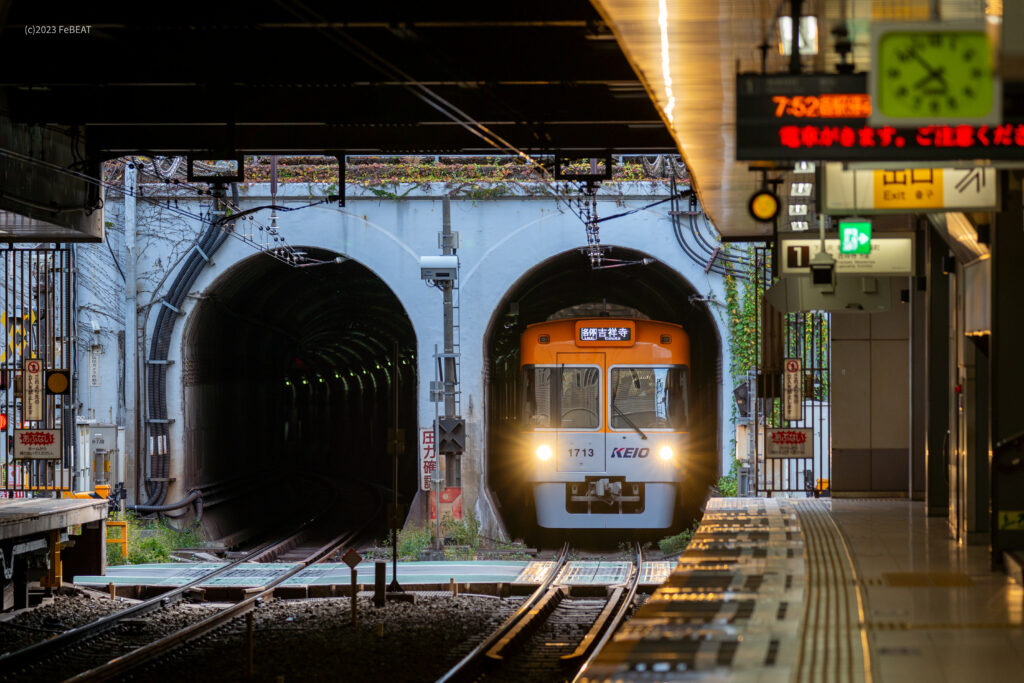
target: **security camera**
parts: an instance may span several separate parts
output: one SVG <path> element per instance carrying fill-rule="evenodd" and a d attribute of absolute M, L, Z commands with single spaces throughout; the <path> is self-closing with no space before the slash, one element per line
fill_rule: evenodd
<path fill-rule="evenodd" d="M 819 251 L 809 262 L 812 284 L 815 288 L 823 293 L 834 293 L 836 285 L 836 274 L 835 270 L 836 262 L 834 258 L 825 251 Z"/>
<path fill-rule="evenodd" d="M 445 281 L 454 281 L 458 275 L 458 257 L 454 255 L 445 255 L 441 256 L 420 256 L 420 272 L 422 280 Z"/>

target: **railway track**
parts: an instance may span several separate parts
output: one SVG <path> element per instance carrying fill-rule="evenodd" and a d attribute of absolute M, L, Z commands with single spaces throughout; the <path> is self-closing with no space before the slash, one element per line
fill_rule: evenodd
<path fill-rule="evenodd" d="M 319 521 L 314 518 L 286 538 L 268 543 L 223 567 L 211 571 L 180 587 L 90 623 L 64 632 L 52 638 L 0 656 L 0 681 L 38 681 L 52 680 L 97 681 L 120 676 L 148 663 L 183 644 L 198 638 L 247 613 L 273 593 L 273 589 L 311 564 L 328 560 L 354 540 L 359 532 L 344 532 L 319 545 L 311 545 L 313 538 L 309 527 L 315 527 Z M 296 566 L 279 575 L 238 603 L 225 607 L 191 605 L 186 602 L 191 592 L 211 580 L 239 569 L 247 562 L 294 561 Z"/>
<path fill-rule="evenodd" d="M 439 679 L 437 683 L 466 683 L 485 679 L 490 683 L 496 681 L 523 681 L 568 680 L 585 670 L 591 656 L 612 633 L 630 609 L 641 574 L 642 555 L 639 545 L 635 546 L 636 560 L 630 577 L 624 585 L 612 587 L 605 598 L 572 596 L 570 586 L 558 580 L 566 561 L 569 549 L 567 543 L 545 580 L 502 625 L 454 667 Z"/>

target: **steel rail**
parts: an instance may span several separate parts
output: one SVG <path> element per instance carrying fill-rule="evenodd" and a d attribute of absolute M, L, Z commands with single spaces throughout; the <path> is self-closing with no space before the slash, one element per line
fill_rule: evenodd
<path fill-rule="evenodd" d="M 547 594 L 555 579 L 560 573 L 568 558 L 569 544 L 565 543 L 557 560 L 545 579 L 535 591 L 519 607 L 508 619 L 467 655 L 439 679 L 435 683 L 452 683 L 465 680 L 469 676 L 476 673 L 485 660 L 487 654 L 510 632 L 517 628 L 521 621 L 528 618 L 531 613 Z"/>
<path fill-rule="evenodd" d="M 328 557 L 339 548 L 350 543 L 360 532 L 348 531 L 336 537 L 315 551 L 305 560 L 260 588 L 259 592 L 221 611 L 183 629 L 66 680 L 65 683 L 79 683 L 85 681 L 101 681 L 122 675 L 180 646 L 193 639 L 201 636 L 252 610 L 274 591 L 276 587 L 312 564 L 318 563 Z"/>
<path fill-rule="evenodd" d="M 593 646 L 589 655 L 572 680 L 572 683 L 579 683 L 587 669 L 616 631 L 631 607 L 642 575 L 642 568 L 643 558 L 641 545 L 635 542 L 634 547 L 636 558 L 633 575 L 625 597 L 612 617 L 600 638 Z M 592 634 L 588 633 L 584 640 Z"/>
<path fill-rule="evenodd" d="M 231 562 L 181 586 L 115 613 L 108 615 L 97 620 L 69 630 L 49 639 L 0 656 L 0 671 L 10 672 L 45 659 L 62 649 L 69 648 L 86 639 L 97 636 L 117 626 L 119 622 L 127 618 L 138 617 L 178 601 L 190 590 L 251 560 L 251 557 L 247 556 Z M 281 542 L 273 541 L 257 549 L 254 554 L 262 554 L 277 546 Z"/>
<path fill-rule="evenodd" d="M 283 538 L 268 542 L 241 557 L 194 580 L 149 599 L 86 624 L 65 631 L 49 639 L 32 644 L 22 649 L 0 655 L 0 671 L 11 672 L 53 657 L 60 650 L 70 649 L 88 639 L 96 637 L 116 627 L 123 620 L 143 616 L 159 608 L 165 607 L 179 601 L 191 590 L 210 580 L 237 568 L 247 562 L 259 561 L 289 544 L 296 545 L 294 541 L 333 509 L 329 506 L 300 523 Z"/>

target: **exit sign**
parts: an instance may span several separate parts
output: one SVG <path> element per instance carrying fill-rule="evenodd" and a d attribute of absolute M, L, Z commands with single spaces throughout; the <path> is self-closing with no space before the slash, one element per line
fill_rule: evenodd
<path fill-rule="evenodd" d="M 871 221 L 864 219 L 839 220 L 840 254 L 869 254 L 871 250 Z"/>

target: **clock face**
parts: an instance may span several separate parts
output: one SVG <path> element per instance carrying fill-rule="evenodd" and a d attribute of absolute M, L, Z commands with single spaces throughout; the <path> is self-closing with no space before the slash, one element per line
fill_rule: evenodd
<path fill-rule="evenodd" d="M 879 38 L 875 68 L 877 72 L 877 107 L 880 113 L 890 117 L 970 119 L 989 116 L 995 103 L 992 66 L 988 39 L 984 31 L 891 31 Z"/>

